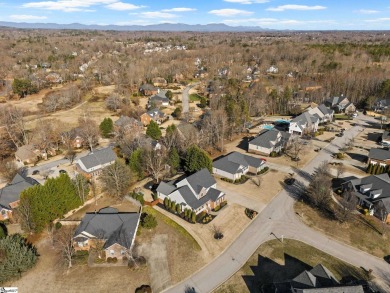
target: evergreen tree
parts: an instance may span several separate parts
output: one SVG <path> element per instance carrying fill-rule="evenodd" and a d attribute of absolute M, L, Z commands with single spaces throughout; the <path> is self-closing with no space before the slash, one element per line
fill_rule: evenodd
<path fill-rule="evenodd" d="M 172 124 L 168 126 L 166 130 L 166 135 L 170 135 L 174 133 L 176 129 L 177 129 L 175 124 Z"/>
<path fill-rule="evenodd" d="M 0 239 L 0 250 L 1 254 L 0 271 L 0 284 L 1 284 L 16 277 L 20 277 L 21 273 L 26 271 L 32 267 L 33 267 L 37 260 L 38 255 L 37 254 L 36 248 L 31 245 L 27 242 L 25 238 L 18 234 L 14 234 Z"/>
<path fill-rule="evenodd" d="M 158 124 L 154 121 L 153 122 L 153 119 L 147 127 L 146 134 L 147 135 L 153 139 L 158 140 L 160 138 L 162 134 Z"/>
<path fill-rule="evenodd" d="M 194 223 L 196 223 L 196 215 L 195 211 L 192 211 L 191 216 L 191 221 Z"/>
<path fill-rule="evenodd" d="M 36 86 L 32 84 L 31 80 L 27 79 L 17 79 L 15 78 L 12 84 L 12 88 L 14 93 L 19 95 L 22 98 L 29 94 L 32 94 L 38 92 L 38 90 Z"/>
<path fill-rule="evenodd" d="M 178 202 L 178 204 L 176 204 L 176 212 L 179 214 L 181 214 L 181 206 Z"/>
<path fill-rule="evenodd" d="M 152 215 L 151 214 L 143 213 L 141 217 L 141 226 L 144 228 L 148 229 L 152 229 L 156 227 L 158 223 L 157 222 L 156 218 Z"/>
<path fill-rule="evenodd" d="M 382 164 L 379 169 L 379 174 L 383 174 L 384 172 L 384 167 Z"/>
<path fill-rule="evenodd" d="M 169 202 L 169 201 L 168 197 L 165 197 L 164 200 L 164 206 L 167 210 Z"/>
<path fill-rule="evenodd" d="M 201 149 L 197 146 L 195 145 L 191 145 L 187 150 L 184 167 L 185 171 L 190 173 L 198 171 L 204 168 L 207 168 L 211 173 L 212 171 L 212 161 L 205 151 Z"/>
<path fill-rule="evenodd" d="M 170 101 L 173 97 L 173 94 L 171 90 L 168 90 L 165 95 L 168 99 L 169 98 Z"/>
<path fill-rule="evenodd" d="M 143 179 L 144 177 L 143 155 L 143 153 L 142 149 L 139 148 L 133 152 L 132 153 L 130 156 L 129 161 L 129 165 L 132 172 L 136 175 L 138 179 Z"/>
<path fill-rule="evenodd" d="M 180 158 L 177 149 L 174 147 L 172 147 L 169 153 L 168 158 L 168 164 L 170 165 L 172 174 L 176 174 L 177 170 L 180 166 Z"/>
<path fill-rule="evenodd" d="M 107 138 L 112 134 L 114 125 L 112 119 L 110 118 L 104 118 L 99 127 L 102 135 L 103 137 Z"/>
<path fill-rule="evenodd" d="M 170 204 L 170 209 L 173 213 L 175 211 L 176 205 L 175 201 L 172 201 Z"/>
<path fill-rule="evenodd" d="M 372 174 L 373 166 L 372 164 L 369 164 L 367 169 L 366 172 L 370 174 Z"/>
<path fill-rule="evenodd" d="M 374 164 L 376 165 L 373 165 L 372 173 L 370 174 L 375 174 L 373 175 L 377 174 L 378 166 L 378 164 Z"/>

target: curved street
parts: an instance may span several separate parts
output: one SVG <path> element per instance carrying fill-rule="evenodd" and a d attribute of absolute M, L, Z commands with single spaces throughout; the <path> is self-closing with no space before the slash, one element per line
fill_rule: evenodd
<path fill-rule="evenodd" d="M 189 91 L 194 87 L 200 83 L 198 82 L 196 83 L 190 84 L 183 90 L 182 97 L 182 113 L 186 113 L 189 112 Z"/>
<path fill-rule="evenodd" d="M 271 239 L 278 238 L 290 238 L 302 241 L 325 252 L 353 265 L 367 269 L 372 269 L 374 274 L 382 278 L 386 283 L 390 284 L 390 265 L 383 260 L 327 236 L 303 224 L 293 210 L 294 196 L 297 186 L 308 183 L 308 174 L 312 174 L 314 170 L 321 162 L 331 159 L 331 154 L 335 153 L 349 138 L 354 137 L 363 129 L 359 126 L 355 126 L 345 132 L 344 137 L 336 137 L 333 141 L 320 151 L 318 155 L 301 170 L 296 176 L 297 181 L 295 185 L 278 193 L 274 198 L 224 252 L 208 264 L 183 281 L 164 291 L 165 292 L 193 292 L 202 293 L 211 292 L 237 272 L 261 244 Z M 374 118 L 359 116 L 360 123 Z"/>

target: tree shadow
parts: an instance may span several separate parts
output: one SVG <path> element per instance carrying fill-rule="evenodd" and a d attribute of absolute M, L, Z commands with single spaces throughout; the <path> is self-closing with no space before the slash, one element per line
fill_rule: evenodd
<path fill-rule="evenodd" d="M 380 235 L 382 235 L 382 232 L 374 225 L 368 221 L 364 218 L 363 217 L 357 216 L 355 219 L 364 225 L 368 227 Z"/>
<path fill-rule="evenodd" d="M 193 287 L 189 287 L 191 286 L 186 285 L 184 293 L 196 293 L 197 292 L 195 288 Z"/>
<path fill-rule="evenodd" d="M 357 169 L 362 171 L 365 172 L 366 172 L 367 168 L 364 166 L 351 165 L 356 168 L 357 168 Z M 368 173 L 367 175 L 369 175 Z"/>
<path fill-rule="evenodd" d="M 242 139 L 237 146 L 239 148 L 245 151 L 248 151 L 249 141 L 250 141 L 255 138 L 253 136 L 251 137 L 246 137 L 242 138 Z"/>
<path fill-rule="evenodd" d="M 368 133 L 367 136 L 367 140 L 374 141 L 374 142 L 378 142 L 379 139 L 382 135 L 382 133 L 372 132 L 374 133 Z"/>
<path fill-rule="evenodd" d="M 292 169 L 297 175 L 310 182 L 312 179 L 312 175 L 309 173 L 300 169 L 296 168 L 297 167 L 292 167 Z"/>
<path fill-rule="evenodd" d="M 300 199 L 305 196 L 305 195 L 307 191 L 306 186 L 300 181 L 296 180 L 292 185 L 289 185 L 283 182 L 281 183 L 282 187 L 286 190 L 289 196 L 296 200 Z"/>

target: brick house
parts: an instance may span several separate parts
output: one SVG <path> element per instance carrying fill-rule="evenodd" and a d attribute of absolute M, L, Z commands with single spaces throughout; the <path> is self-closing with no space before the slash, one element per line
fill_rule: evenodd
<path fill-rule="evenodd" d="M 114 151 L 110 147 L 98 150 L 95 150 L 87 155 L 78 159 L 76 162 L 76 170 L 87 177 L 97 176 L 101 173 L 102 169 L 114 163 L 117 157 Z"/>
<path fill-rule="evenodd" d="M 145 126 L 149 125 L 152 120 L 156 122 L 158 124 L 160 124 L 166 120 L 166 115 L 162 112 L 157 109 L 153 109 L 145 113 L 140 116 L 141 123 Z"/>
<path fill-rule="evenodd" d="M 390 151 L 385 149 L 377 148 L 371 148 L 368 155 L 368 164 L 372 164 L 374 165 L 378 164 L 385 167 L 389 165 L 390 165 Z"/>
<path fill-rule="evenodd" d="M 139 89 L 139 91 L 142 95 L 147 96 L 154 95 L 158 93 L 158 88 L 151 84 L 143 84 Z"/>

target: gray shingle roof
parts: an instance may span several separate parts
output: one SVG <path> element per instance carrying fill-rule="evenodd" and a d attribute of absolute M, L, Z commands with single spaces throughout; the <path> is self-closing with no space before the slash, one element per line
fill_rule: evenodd
<path fill-rule="evenodd" d="M 89 169 L 96 166 L 106 164 L 110 162 L 115 161 L 117 157 L 115 153 L 110 147 L 107 148 L 102 149 L 98 150 L 95 150 L 87 155 L 87 156 L 80 158 L 80 160 L 84 165 L 87 169 Z"/>
<path fill-rule="evenodd" d="M 222 170 L 231 174 L 234 174 L 239 170 L 240 166 L 247 167 L 251 166 L 252 167 L 257 168 L 264 164 L 264 160 L 259 159 L 251 156 L 245 155 L 237 152 L 233 152 L 218 160 L 213 162 L 213 167 Z"/>
<path fill-rule="evenodd" d="M 132 242 L 139 222 L 140 214 L 138 213 L 119 213 L 117 209 L 111 208 L 105 208 L 96 213 L 87 213 L 83 218 L 80 224 L 77 228 L 74 234 L 74 238 L 84 232 L 92 235 L 97 238 L 106 240 L 104 247 L 105 248 L 117 243 L 126 248 L 130 248 Z"/>
<path fill-rule="evenodd" d="M 217 183 L 215 180 L 211 175 L 207 168 L 204 168 L 199 171 L 193 174 L 186 178 L 188 182 L 196 193 L 199 194 L 199 193 L 202 189 L 203 188 L 208 188 Z"/>
<path fill-rule="evenodd" d="M 194 209 L 197 209 L 210 200 L 215 201 L 218 197 L 220 195 L 221 191 L 217 190 L 218 189 L 210 188 L 208 191 L 204 196 L 199 199 L 195 196 L 189 187 L 185 185 L 179 188 L 178 191 L 183 198 L 190 207 Z"/>
<path fill-rule="evenodd" d="M 273 129 L 267 130 L 269 129 L 265 129 L 261 131 L 258 136 L 249 142 L 250 144 L 266 148 L 271 148 L 272 146 L 271 141 L 275 141 L 279 132 L 278 130 Z"/>
<path fill-rule="evenodd" d="M 164 195 L 168 195 L 173 192 L 176 188 L 176 187 L 168 183 L 166 183 L 162 181 L 158 186 L 156 190 L 158 192 L 163 194 Z"/>
<path fill-rule="evenodd" d="M 161 117 L 162 119 L 165 115 L 164 113 L 160 111 L 157 108 L 150 110 L 145 113 L 147 114 L 154 119 L 156 119 L 156 117 Z"/>
<path fill-rule="evenodd" d="M 363 293 L 365 292 L 362 285 L 356 285 L 354 286 L 343 286 L 337 287 L 317 288 L 313 288 L 309 289 L 297 290 L 297 293 Z"/>
<path fill-rule="evenodd" d="M 371 159 L 381 160 L 383 161 L 389 159 L 390 159 L 390 151 L 388 150 L 377 148 L 373 148 L 371 149 L 370 150 L 368 156 Z"/>
<path fill-rule="evenodd" d="M 316 278 L 313 274 L 308 271 L 305 270 L 297 276 L 292 280 L 294 289 L 295 288 L 314 288 L 318 286 L 319 285 Z"/>
<path fill-rule="evenodd" d="M 318 115 L 316 116 L 314 116 L 307 112 L 303 112 L 302 114 L 298 116 L 291 120 L 291 122 L 295 122 L 295 123 L 303 125 L 307 123 L 309 125 L 311 125 L 316 122 L 319 121 Z"/>
<path fill-rule="evenodd" d="M 124 127 L 128 125 L 133 125 L 142 126 L 142 123 L 138 120 L 135 119 L 131 117 L 125 116 L 122 115 L 114 124 L 119 127 Z"/>
<path fill-rule="evenodd" d="M 334 111 L 327 108 L 324 104 L 320 104 L 318 107 L 319 110 L 325 115 L 331 115 Z"/>
<path fill-rule="evenodd" d="M 140 86 L 140 90 L 150 90 L 152 91 L 157 90 L 157 87 L 156 87 L 151 84 L 144 84 Z"/>
<path fill-rule="evenodd" d="M 154 95 L 153 96 L 149 98 L 149 103 L 155 102 L 168 103 L 169 103 L 169 99 L 170 98 L 166 97 L 166 91 L 160 91 L 158 94 Z"/>
<path fill-rule="evenodd" d="M 1 206 L 8 209 L 10 208 L 9 204 L 16 201 L 20 199 L 20 195 L 22 191 L 34 185 L 40 184 L 37 181 L 29 177 L 24 177 L 17 173 L 11 183 L 0 189 L 0 206 Z"/>
<path fill-rule="evenodd" d="M 320 282 L 322 286 L 335 285 L 339 284 L 338 283 L 338 282 L 332 273 L 325 267 L 321 264 L 317 264 L 315 267 L 310 270 L 310 271 L 315 277 L 319 278 Z"/>
<path fill-rule="evenodd" d="M 389 140 L 390 138 L 390 132 L 388 131 L 384 131 L 384 133 L 382 135 L 382 140 Z"/>

